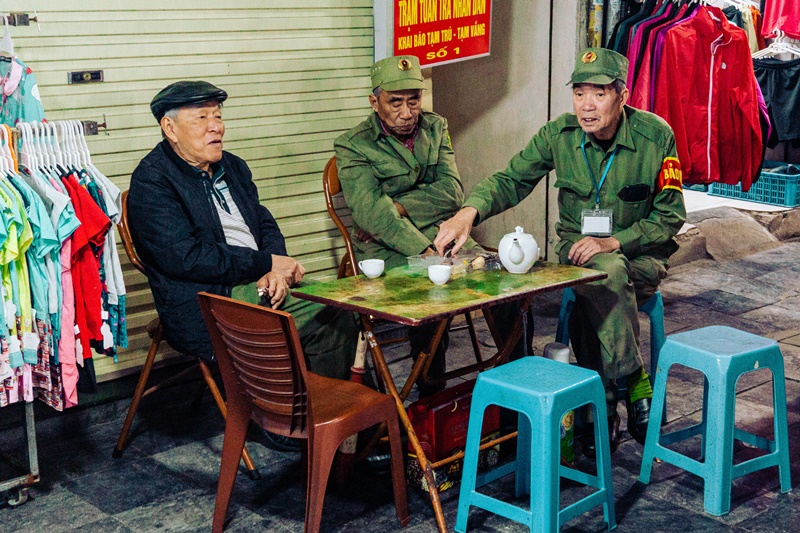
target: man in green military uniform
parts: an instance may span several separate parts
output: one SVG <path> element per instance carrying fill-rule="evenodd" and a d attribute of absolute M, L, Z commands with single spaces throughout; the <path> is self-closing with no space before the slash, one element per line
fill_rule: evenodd
<path fill-rule="evenodd" d="M 379 258 L 385 260 L 387 268 L 406 265 L 408 256 L 437 253 L 432 244 L 440 223 L 454 215 L 460 208 L 464 199 L 463 187 L 455 161 L 446 119 L 432 112 L 421 110 L 423 79 L 417 58 L 413 56 L 394 56 L 376 62 L 371 69 L 372 94 L 368 97 L 374 112 L 364 121 L 339 137 L 334 144 L 339 176 L 344 196 L 354 218 L 353 241 L 358 259 Z M 413 357 L 428 347 L 435 325 L 413 328 L 410 332 Z M 448 338 L 445 334 L 429 369 L 429 376 L 436 377 L 444 373 Z M 467 235 L 462 244 L 468 250 L 479 245 Z M 434 392 L 439 386 L 419 391 L 423 394 Z"/>
<path fill-rule="evenodd" d="M 608 272 L 608 279 L 576 287 L 577 301 L 568 327 L 580 365 L 598 370 L 608 387 L 612 429 L 616 422 L 616 379 L 627 380 L 628 430 L 638 442 L 644 443 L 652 392 L 640 355 L 637 295 L 641 302 L 653 294 L 666 273 L 668 257 L 678 248 L 674 238 L 686 218 L 681 186 L 681 170 L 672 129 L 658 116 L 626 106 L 629 91 L 625 86 L 627 58 L 607 49 L 587 49 L 578 56 L 571 80 L 574 110 L 544 125 L 521 152 L 514 156 L 507 167 L 478 184 L 455 217 L 441 224 L 440 232 L 434 241 L 436 246 L 456 240 L 455 251 L 460 247 L 473 225 L 514 206 L 527 196 L 547 173 L 555 169 L 559 214 L 556 230 L 560 240 L 556 247 L 560 262 Z"/>

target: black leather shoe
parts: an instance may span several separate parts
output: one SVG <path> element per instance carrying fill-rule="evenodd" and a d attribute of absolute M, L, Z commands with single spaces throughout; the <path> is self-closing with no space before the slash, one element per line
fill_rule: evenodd
<path fill-rule="evenodd" d="M 644 445 L 646 439 L 647 427 L 649 422 L 651 398 L 643 398 L 634 402 L 626 401 L 627 411 L 627 427 L 630 434 L 639 444 Z"/>
<path fill-rule="evenodd" d="M 368 456 L 364 458 L 364 463 L 369 470 L 376 474 L 389 473 L 391 470 L 391 454 L 387 451 L 382 451 L 375 449 Z"/>
<path fill-rule="evenodd" d="M 303 446 L 304 440 L 289 437 L 277 434 L 264 430 L 263 433 L 264 434 L 267 446 L 273 450 L 285 452 L 300 452 Z"/>
<path fill-rule="evenodd" d="M 596 455 L 596 450 L 594 434 L 594 423 L 584 425 L 583 437 L 581 438 L 583 454 L 588 457 L 593 459 Z M 617 449 L 619 442 L 619 433 L 620 417 L 615 411 L 608 419 L 609 439 L 610 454 L 613 454 Z"/>

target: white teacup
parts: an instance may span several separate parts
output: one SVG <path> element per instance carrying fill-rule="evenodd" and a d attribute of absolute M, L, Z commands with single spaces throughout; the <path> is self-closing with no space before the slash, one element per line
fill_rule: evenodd
<path fill-rule="evenodd" d="M 442 285 L 446 283 L 449 279 L 451 275 L 451 265 L 430 265 L 428 268 L 428 277 L 434 284 L 438 285 Z"/>
<path fill-rule="evenodd" d="M 383 273 L 384 269 L 384 260 L 380 259 L 367 259 L 358 262 L 358 266 L 361 272 L 369 278 L 377 278 Z"/>

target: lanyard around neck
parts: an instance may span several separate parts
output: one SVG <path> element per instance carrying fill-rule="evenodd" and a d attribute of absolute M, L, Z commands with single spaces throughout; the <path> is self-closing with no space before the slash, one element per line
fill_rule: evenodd
<path fill-rule="evenodd" d="M 599 209 L 600 203 L 600 192 L 618 150 L 619 145 L 616 146 L 605 168 L 598 185 L 588 159 L 585 148 L 586 135 L 585 131 L 582 138 L 581 148 L 585 162 L 594 186 L 596 190 L 596 209 Z"/>

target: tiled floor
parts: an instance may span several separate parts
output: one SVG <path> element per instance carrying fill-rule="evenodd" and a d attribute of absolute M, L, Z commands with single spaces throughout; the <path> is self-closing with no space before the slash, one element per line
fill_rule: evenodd
<path fill-rule="evenodd" d="M 224 425 L 207 393 L 198 408 L 191 407 L 195 386 L 186 384 L 146 398 L 134 426 L 131 445 L 120 460 L 110 458 L 129 400 L 112 401 L 55 417 L 37 408 L 41 482 L 30 490 L 31 499 L 21 507 L 0 507 L 0 531 L 40 532 L 81 531 L 92 532 L 209 531 L 213 509 Z M 728 325 L 779 340 L 786 364 L 793 486 L 800 484 L 800 283 L 800 243 L 795 242 L 735 261 L 723 262 L 704 260 L 673 268 L 661 289 L 664 296 L 667 334 L 713 324 Z M 780 493 L 776 467 L 740 478 L 733 482 L 731 513 L 715 518 L 703 512 L 703 484 L 698 478 L 667 464 L 655 464 L 650 485 L 637 483 L 642 448 L 624 433 L 625 440 L 612 458 L 618 532 L 787 532 L 800 530 L 800 502 L 797 490 L 788 494 Z M 227 531 L 302 531 L 305 495 L 299 455 L 272 451 L 255 432 L 248 446 L 263 477 L 255 482 L 241 473 L 234 490 Z M 361 468 L 347 490 L 328 490 L 321 531 L 381 532 L 398 530 L 388 476 Z M 738 384 L 737 425 L 765 436 L 772 437 L 769 375 L 762 370 L 744 376 Z M 698 418 L 702 385 L 700 375 L 687 370 L 670 374 L 668 412 L 672 428 Z M 536 300 L 536 353 L 554 337 L 560 294 Z M 409 488 L 409 501 L 412 517 L 408 532 L 432 532 L 436 529 L 426 494 Z M 525 531 L 524 527 L 474 509 L 470 516 L 470 531 Z M 22 431 L 5 423 L 0 434 L 0 447 L 5 458 L 21 459 Z M 564 532 L 597 532 L 605 530 L 600 507 L 564 525 Z M 441 494 L 448 525 L 454 526 L 458 495 L 457 487 Z M 455 333 L 450 355 L 472 357 L 465 333 Z M 514 482 L 503 479 L 489 490 L 510 498 Z M 579 489 L 565 481 L 561 501 L 574 499 Z M 642 320 L 643 353 L 649 353 L 647 320 Z M 397 375 L 407 371 L 408 361 L 398 360 L 392 366 Z M 752 450 L 737 445 L 735 460 L 752 455 Z M 12 469 L 5 462 L 0 469 L 1 479 L 6 479 Z M 389 358 L 402 359 L 403 349 L 394 349 Z"/>

